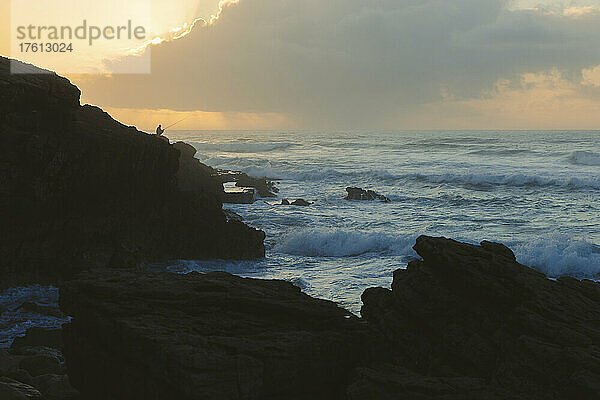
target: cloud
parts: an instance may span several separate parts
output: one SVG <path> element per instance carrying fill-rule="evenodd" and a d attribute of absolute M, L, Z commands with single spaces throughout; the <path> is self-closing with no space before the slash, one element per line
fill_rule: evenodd
<path fill-rule="evenodd" d="M 536 9 L 522 10 L 508 8 L 508 2 L 501 0 L 240 0 L 236 2 L 221 2 L 221 12 L 212 21 L 199 23 L 184 37 L 152 46 L 152 75 L 118 75 L 84 80 L 80 83 L 88 101 L 113 107 L 255 114 L 275 113 L 303 127 L 371 128 L 396 124 L 406 111 L 433 104 L 484 99 L 493 95 L 499 81 L 520 88 L 523 74 L 535 74 L 554 69 L 570 83 L 581 81 L 583 69 L 591 69 L 600 64 L 599 29 L 600 15 L 585 8 L 555 14 Z"/>

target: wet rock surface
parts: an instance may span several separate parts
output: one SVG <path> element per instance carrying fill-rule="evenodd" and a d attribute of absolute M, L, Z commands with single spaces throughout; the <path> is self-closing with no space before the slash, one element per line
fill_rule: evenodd
<path fill-rule="evenodd" d="M 295 206 L 305 207 L 309 206 L 314 203 L 312 203 L 307 201 L 303 199 L 298 199 L 291 202 L 287 199 L 282 199 L 281 203 L 278 205 Z"/>
<path fill-rule="evenodd" d="M 391 202 L 391 200 L 385 196 L 377 193 L 372 190 L 365 190 L 361 188 L 349 187 L 345 189 L 347 193 L 346 200 L 356 200 L 369 201 L 378 200 L 384 202 Z"/>
<path fill-rule="evenodd" d="M 74 386 L 91 399 L 339 399 L 344 398 L 349 378 L 362 353 L 365 328 L 355 316 L 327 301 L 314 299 L 300 292 L 299 288 L 287 282 L 244 279 L 224 273 L 178 275 L 163 273 L 136 274 L 127 272 L 109 273 L 98 270 L 66 284 L 61 289 L 60 307 L 74 319 L 64 328 L 65 350 L 68 372 Z"/>
<path fill-rule="evenodd" d="M 594 282 L 563 278 L 553 281 L 536 271 L 517 263 L 513 253 L 503 245 L 487 242 L 477 246 L 442 238 L 420 237 L 414 248 L 423 259 L 410 262 L 407 269 L 395 271 L 391 290 L 380 288 L 368 289 L 363 295 L 362 315 L 369 323 L 377 340 L 376 358 L 387 363 L 360 370 L 349 392 L 351 399 L 358 399 L 368 392 L 373 399 L 404 398 L 433 399 L 497 398 L 510 399 L 600 399 L 600 285 Z"/>

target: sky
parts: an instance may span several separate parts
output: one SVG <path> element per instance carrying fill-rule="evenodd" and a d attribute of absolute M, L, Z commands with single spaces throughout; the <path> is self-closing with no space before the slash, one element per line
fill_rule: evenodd
<path fill-rule="evenodd" d="M 600 1 L 408 0 L 251 0 L 226 1 L 200 0 L 159 1 L 152 2 L 152 34 L 164 38 L 147 46 L 151 61 L 151 74 L 71 75 L 67 76 L 83 90 L 83 101 L 101 106 L 122 122 L 150 130 L 160 122 L 165 126 L 187 116 L 177 129 L 570 129 L 597 129 L 600 125 Z M 2 23 L 0 54 L 8 54 L 9 23 Z M 144 51 L 137 54 L 107 55 L 117 65 L 143 55 Z M 185 34 L 176 40 L 168 32 L 187 23 Z M 0 0 L 0 11 L 6 11 L 7 0 Z"/>

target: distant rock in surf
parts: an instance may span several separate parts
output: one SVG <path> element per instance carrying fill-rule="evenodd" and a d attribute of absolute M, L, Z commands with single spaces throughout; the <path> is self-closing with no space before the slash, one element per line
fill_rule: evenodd
<path fill-rule="evenodd" d="M 309 206 L 314 203 L 312 203 L 307 201 L 303 199 L 298 199 L 292 202 L 291 202 L 287 199 L 282 199 L 280 205 L 293 206 L 298 206 L 305 207 Z"/>
<path fill-rule="evenodd" d="M 347 195 L 346 200 L 363 200 L 368 201 L 379 200 L 383 202 L 391 202 L 391 200 L 385 196 L 377 193 L 372 190 L 365 190 L 361 188 L 351 187 L 346 188 Z"/>

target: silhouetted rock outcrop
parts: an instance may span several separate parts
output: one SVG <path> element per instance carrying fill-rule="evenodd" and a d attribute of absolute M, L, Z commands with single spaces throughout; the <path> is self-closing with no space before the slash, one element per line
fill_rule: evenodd
<path fill-rule="evenodd" d="M 351 399 L 440 399 L 600 399 L 600 285 L 594 282 L 563 278 L 553 281 L 536 271 L 516 262 L 514 254 L 503 245 L 487 242 L 477 246 L 440 238 L 420 237 L 414 248 L 423 259 L 410 262 L 407 269 L 395 271 L 392 289 L 375 288 L 365 291 L 361 313 L 378 336 L 376 342 L 381 348 L 376 363 L 369 368 L 361 368 L 349 392 Z"/>
<path fill-rule="evenodd" d="M 264 233 L 248 227 L 241 222 L 228 220 L 221 209 L 222 186 L 211 177 L 212 169 L 203 165 L 183 146 L 170 146 L 168 141 L 121 124 L 97 107 L 79 105 L 80 91 L 67 80 L 52 73 L 19 75 L 9 73 L 9 59 L 0 57 L 0 207 L 0 275 L 11 275 L 54 278 L 69 276 L 82 269 L 111 266 L 125 267 L 136 266 L 144 261 L 168 258 L 255 258 L 264 256 Z"/>
<path fill-rule="evenodd" d="M 554 281 L 516 262 L 513 252 L 502 244 L 483 242 L 479 247 L 442 238 L 419 237 L 415 249 L 423 259 L 410 262 L 407 269 L 395 271 L 392 289 L 372 288 L 363 292 L 363 322 L 329 302 L 310 298 L 288 282 L 245 279 L 222 273 L 180 275 L 107 271 L 88 272 L 61 288 L 60 304 L 63 311 L 73 317 L 63 334 L 68 373 L 75 387 L 92 399 L 298 399 L 447 399 L 452 400 L 475 399 L 597 399 L 600 394 L 600 284 L 565 277 Z"/>
<path fill-rule="evenodd" d="M 346 188 L 347 195 L 346 200 L 367 200 L 365 201 L 379 200 L 383 202 L 390 202 L 391 200 L 385 196 L 379 194 L 372 190 L 365 190 L 361 188 L 350 187 Z"/>
<path fill-rule="evenodd" d="M 249 187 L 255 189 L 260 197 L 267 198 L 276 197 L 276 193 L 280 190 L 275 186 L 274 179 L 266 178 L 259 178 L 251 177 L 245 173 L 237 171 L 219 170 L 214 168 L 213 173 L 213 177 L 222 183 L 235 182 L 237 187 Z"/>
<path fill-rule="evenodd" d="M 246 279 L 222 273 L 178 275 L 165 273 L 136 274 L 129 272 L 96 271 L 63 285 L 60 294 L 61 308 L 74 318 L 63 330 L 68 372 L 72 382 L 85 398 L 94 399 L 132 400 L 199 399 L 298 399 L 344 399 L 349 378 L 360 357 L 365 329 L 356 317 L 328 301 L 313 299 L 288 282 Z"/>

